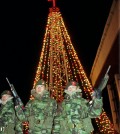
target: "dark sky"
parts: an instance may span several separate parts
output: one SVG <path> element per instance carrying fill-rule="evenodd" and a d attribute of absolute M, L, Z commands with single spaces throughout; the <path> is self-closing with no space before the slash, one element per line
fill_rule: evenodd
<path fill-rule="evenodd" d="M 30 91 L 32 87 L 35 76 L 36 71 L 39 60 L 40 52 L 42 47 L 42 43 L 45 31 L 45 26 L 46 26 L 49 9 L 52 5 L 52 3 L 46 0 L 32 1 L 27 1 L 23 0 L 19 1 L 15 0 L 8 0 L 4 1 L 0 1 L 0 63 L 1 61 L 0 68 L 0 94 L 4 90 L 9 88 L 8 84 L 6 81 L 6 77 L 8 77 L 11 83 L 14 84 L 16 90 L 25 104 L 29 97 Z M 73 0 L 57 0 L 57 5 L 60 9 L 65 25 L 71 38 L 72 43 L 76 50 L 80 60 L 88 76 L 89 76 L 96 53 L 104 28 L 110 9 L 113 0 L 97 0 L 86 1 L 82 0 L 82 1 L 77 0 L 71 1 Z"/>

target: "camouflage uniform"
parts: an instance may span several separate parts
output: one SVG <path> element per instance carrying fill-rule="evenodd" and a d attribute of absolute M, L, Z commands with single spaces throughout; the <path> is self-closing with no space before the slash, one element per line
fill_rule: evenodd
<path fill-rule="evenodd" d="M 42 97 L 40 94 L 36 93 L 35 89 L 33 89 L 32 91 L 31 89 L 31 94 L 34 98 L 33 100 L 29 100 L 25 107 L 24 111 L 24 115 L 23 115 L 21 110 L 18 108 L 20 107 L 16 108 L 17 114 L 18 112 L 19 119 L 21 119 L 23 121 L 28 121 L 29 123 L 29 133 L 32 134 L 51 134 L 52 131 L 53 121 L 55 114 L 57 106 L 57 104 L 55 100 L 51 98 L 50 99 L 50 94 L 48 90 L 44 90 Z"/>
<path fill-rule="evenodd" d="M 23 134 L 23 125 L 21 121 L 16 117 L 15 124 L 15 133 L 18 134 Z"/>
<path fill-rule="evenodd" d="M 11 95 L 11 92 L 9 90 L 5 90 L 1 95 L 1 96 L 6 95 L 10 95 L 6 102 L 4 103 L 6 104 L 1 104 L 0 111 L 0 134 L 15 134 L 15 111 L 14 107 L 13 98 Z"/>
<path fill-rule="evenodd" d="M 63 101 L 61 106 L 62 111 L 55 117 L 54 122 L 54 127 L 53 134 L 89 134 L 93 131 L 93 127 L 91 122 L 91 118 L 95 118 L 99 116 L 101 114 L 102 110 L 102 105 L 103 107 L 102 101 L 102 97 L 101 99 L 97 99 L 97 98 L 92 101 L 92 103 L 89 103 L 86 99 L 82 98 L 81 94 L 81 90 L 80 89 L 76 89 L 76 91 L 70 95 L 71 94 L 68 94 L 67 90 L 65 90 L 66 94 L 64 101 Z"/>

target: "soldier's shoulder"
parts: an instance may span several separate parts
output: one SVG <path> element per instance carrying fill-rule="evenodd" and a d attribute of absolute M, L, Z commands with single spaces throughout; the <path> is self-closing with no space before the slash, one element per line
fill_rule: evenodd
<path fill-rule="evenodd" d="M 51 98 L 50 97 L 50 102 L 53 103 L 57 103 L 55 99 Z"/>
<path fill-rule="evenodd" d="M 30 104 L 34 103 L 34 99 L 31 100 L 31 99 L 25 104 L 28 105 L 32 105 Z"/>

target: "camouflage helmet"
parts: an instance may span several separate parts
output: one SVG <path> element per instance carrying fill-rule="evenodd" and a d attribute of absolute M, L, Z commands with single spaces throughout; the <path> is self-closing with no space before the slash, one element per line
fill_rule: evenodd
<path fill-rule="evenodd" d="M 66 88 L 66 89 L 70 86 L 77 86 L 78 87 L 79 86 L 78 82 L 77 82 L 73 80 L 71 80 L 71 81 L 67 83 Z"/>
<path fill-rule="evenodd" d="M 37 81 L 35 85 L 35 89 L 37 85 L 42 85 L 46 86 L 46 84 L 44 80 L 42 79 L 41 79 Z"/>
<path fill-rule="evenodd" d="M 12 95 L 11 91 L 7 90 L 5 90 L 1 93 L 1 97 L 6 94 L 9 95 L 11 95 L 12 97 Z"/>

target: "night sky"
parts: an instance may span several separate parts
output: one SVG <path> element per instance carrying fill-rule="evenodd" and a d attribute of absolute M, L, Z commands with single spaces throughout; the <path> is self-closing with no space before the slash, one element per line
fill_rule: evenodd
<path fill-rule="evenodd" d="M 47 2 L 47 0 L 31 1 L 27 1 L 8 0 L 0 2 L 0 63 L 1 61 L 0 68 L 0 93 L 6 89 L 10 89 L 6 79 L 7 76 L 9 80 L 14 86 L 19 95 L 25 104 L 29 100 L 30 90 L 32 89 L 33 83 L 35 76 L 38 63 L 42 46 L 42 43 L 45 31 L 49 9 L 52 5 L 52 2 Z M 60 9 L 65 25 L 71 38 L 72 43 L 77 53 L 85 71 L 89 77 L 92 66 L 100 41 L 104 28 L 110 9 L 113 0 L 98 0 L 86 1 L 82 0 L 82 1 L 77 0 L 71 1 L 73 0 L 57 0 L 56 4 Z"/>

